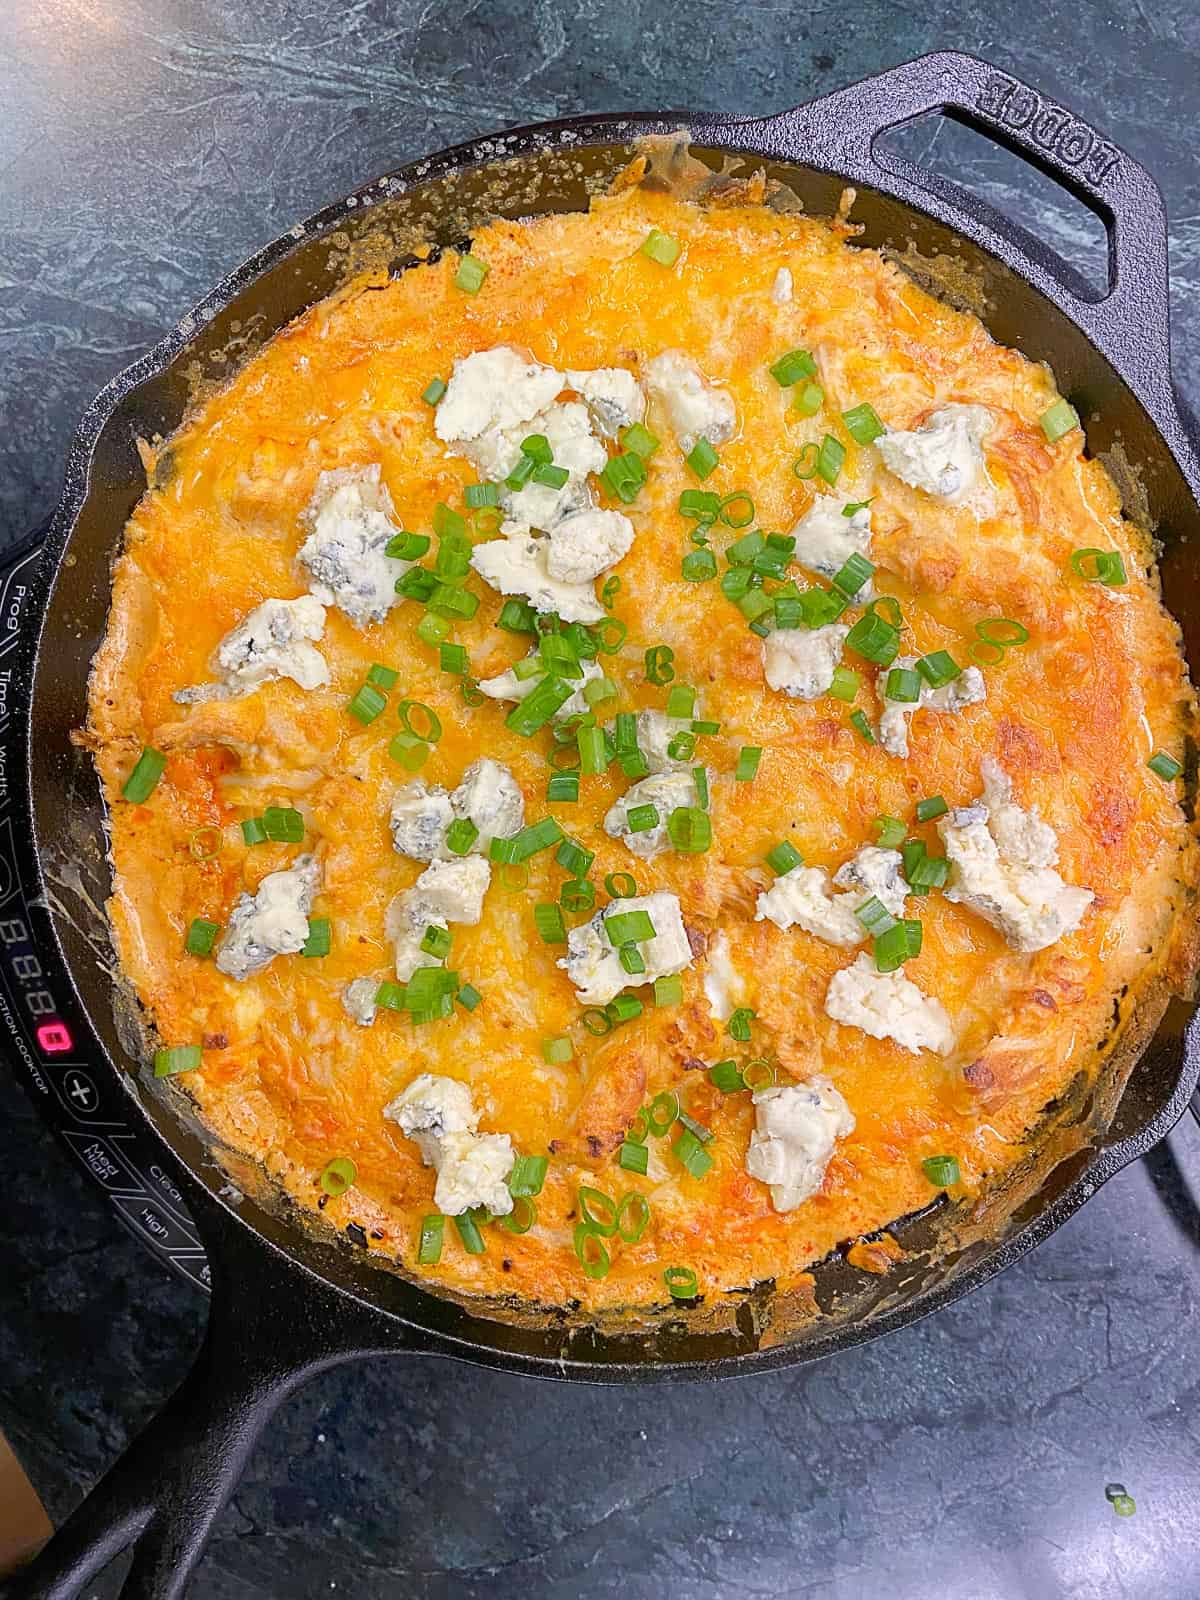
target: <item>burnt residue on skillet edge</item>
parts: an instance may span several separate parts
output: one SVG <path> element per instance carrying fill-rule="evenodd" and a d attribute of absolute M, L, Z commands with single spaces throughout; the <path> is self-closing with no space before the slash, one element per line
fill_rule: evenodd
<path fill-rule="evenodd" d="M 1199 958 L 1195 916 L 1183 916 L 1169 959 L 1118 1007 L 1113 1033 L 1060 1099 L 1045 1108 L 1025 1157 L 975 1200 L 952 1204 L 946 1196 L 886 1229 L 904 1253 L 884 1271 L 866 1270 L 846 1260 L 850 1242 L 811 1269 L 811 1280 L 783 1293 L 770 1281 L 696 1302 L 594 1317 L 577 1306 L 539 1306 L 513 1299 L 478 1299 L 438 1292 L 473 1315 L 528 1329 L 561 1331 L 566 1347 L 587 1330 L 650 1346 L 666 1325 L 685 1327 L 689 1335 L 732 1335 L 748 1349 L 776 1346 L 883 1319 L 970 1274 L 1085 1179 L 1101 1150 L 1131 1076 L 1173 997 L 1188 989 Z M 157 442 L 175 430 L 189 409 L 226 382 L 282 327 L 316 300 L 348 290 L 369 273 L 397 274 L 437 250 L 463 243 L 486 220 L 581 208 L 625 174 L 633 157 L 633 180 L 672 188 L 701 203 L 758 199 L 780 210 L 802 209 L 806 171 L 691 147 L 686 132 L 626 144 L 542 146 L 511 156 L 500 139 L 488 164 L 453 168 L 428 178 L 415 168 L 417 188 L 389 178 L 333 210 L 337 217 L 291 230 L 298 247 L 261 278 L 253 272 L 224 308 L 182 326 L 188 341 L 168 365 L 182 376 L 165 414 L 148 431 Z M 79 934 L 109 987 L 118 1042 L 131 1062 L 147 1061 L 155 1045 L 147 1018 L 120 972 L 101 907 L 112 888 L 102 805 L 91 760 L 74 750 L 67 793 L 65 836 L 43 862 L 50 911 Z M 154 1097 L 206 1147 L 219 1182 L 230 1182 L 286 1228 L 346 1251 L 429 1292 L 423 1281 L 375 1250 L 360 1226 L 337 1232 L 287 1198 L 256 1162 L 214 1144 L 183 1088 L 173 1080 L 165 1085 L 126 1064 L 131 1088 Z M 950 251 L 923 254 L 910 242 L 884 252 L 928 291 L 987 320 L 989 295 L 975 265 Z M 253 286 L 288 272 L 298 281 L 285 303 L 233 316 Z M 1117 479 L 1131 520 L 1149 532 L 1146 490 L 1127 454 Z M 831 214 L 844 206 L 841 179 L 819 174 L 824 205 L 813 214 Z M 110 530 L 109 566 L 118 553 L 125 518 Z M 101 640 L 92 617 L 83 624 L 94 650 Z M 130 478 L 128 512 L 145 486 Z M 1194 797 L 1195 761 L 1189 763 L 1189 801 Z"/>

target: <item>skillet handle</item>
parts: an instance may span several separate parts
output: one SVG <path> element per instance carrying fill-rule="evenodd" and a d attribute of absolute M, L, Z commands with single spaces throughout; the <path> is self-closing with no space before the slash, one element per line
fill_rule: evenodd
<path fill-rule="evenodd" d="M 1016 78 L 967 53 L 935 52 L 777 116 L 718 126 L 716 142 L 737 145 L 749 132 L 755 151 L 844 173 L 851 181 L 879 187 L 924 210 L 1009 263 L 1064 309 L 1126 378 L 1158 421 L 1178 418 L 1171 384 L 1166 216 L 1161 194 L 1144 167 L 1073 113 Z M 979 131 L 1024 158 L 1071 193 L 1103 222 L 1108 236 L 1108 291 L 1098 297 L 1082 277 L 1029 231 L 965 189 L 877 148 L 882 134 L 938 111 Z"/>
<path fill-rule="evenodd" d="M 180 1387 L 6 1592 L 7 1600 L 74 1600 L 108 1563 L 132 1545 L 134 1554 L 120 1600 L 177 1600 L 184 1592 L 213 1524 L 233 1493 L 259 1437 L 281 1403 L 311 1377 L 349 1360 L 401 1350 L 395 1332 L 378 1325 L 370 1312 L 298 1269 L 224 1212 L 198 1184 L 188 1184 L 188 1201 L 205 1242 L 213 1273 L 210 1319 L 197 1359 Z"/>

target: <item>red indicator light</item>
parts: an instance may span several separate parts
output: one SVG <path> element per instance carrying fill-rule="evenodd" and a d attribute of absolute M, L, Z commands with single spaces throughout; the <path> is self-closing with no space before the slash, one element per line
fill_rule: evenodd
<path fill-rule="evenodd" d="M 69 1030 L 59 1021 L 39 1025 L 36 1031 L 38 1046 L 45 1054 L 56 1054 L 70 1051 L 74 1044 Z"/>

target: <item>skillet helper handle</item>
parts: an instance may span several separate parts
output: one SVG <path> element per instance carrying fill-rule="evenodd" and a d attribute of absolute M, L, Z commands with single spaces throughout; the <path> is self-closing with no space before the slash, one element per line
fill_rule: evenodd
<path fill-rule="evenodd" d="M 941 50 L 771 118 L 720 126 L 719 141 L 733 145 L 753 129 L 753 145 L 764 153 L 844 173 L 854 182 L 879 186 L 926 211 L 1014 266 L 1065 310 L 1127 378 L 1159 422 L 1178 417 L 1170 377 L 1169 307 L 1166 215 L 1161 194 L 1144 167 L 1075 114 L 1009 74 L 967 53 Z M 879 148 L 880 136 L 935 111 L 944 113 L 1018 154 L 1077 198 L 1102 221 L 1108 236 L 1108 292 L 1098 298 L 1078 273 L 1028 231 L 965 189 Z"/>
<path fill-rule="evenodd" d="M 208 1327 L 196 1361 L 177 1390 L 6 1593 L 7 1600 L 74 1600 L 117 1555 L 132 1546 L 134 1554 L 120 1600 L 176 1600 L 183 1595 L 215 1520 L 231 1498 L 258 1439 L 282 1402 L 314 1375 L 352 1359 L 397 1350 L 395 1335 L 372 1340 L 372 1316 L 321 1283 L 304 1275 L 233 1220 L 206 1196 L 197 1204 L 198 1186 L 189 1186 L 189 1203 L 204 1236 L 213 1270 L 213 1289 Z"/>

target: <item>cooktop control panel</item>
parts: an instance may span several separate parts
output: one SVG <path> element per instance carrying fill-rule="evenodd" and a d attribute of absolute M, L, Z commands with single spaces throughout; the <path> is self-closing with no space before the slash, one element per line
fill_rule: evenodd
<path fill-rule="evenodd" d="M 73 1000 L 55 995 L 55 977 L 47 971 L 34 941 L 28 897 L 37 890 L 26 868 L 32 845 L 14 816 L 13 785 L 18 781 L 12 737 L 16 712 L 14 663 L 22 630 L 37 625 L 29 600 L 42 545 L 39 536 L 0 559 L 0 1049 L 13 1063 L 69 1151 L 107 1195 L 122 1223 L 172 1268 L 206 1291 L 209 1286 L 208 1264 L 188 1209 L 153 1140 L 130 1120 L 129 1107 L 106 1066 L 102 1072 L 89 1057 L 94 1046 L 72 1022 Z"/>

